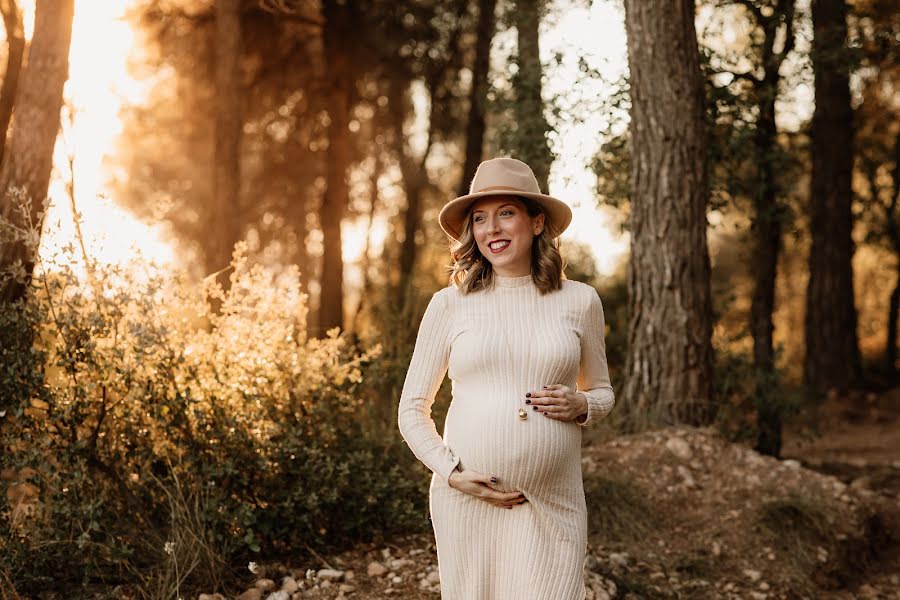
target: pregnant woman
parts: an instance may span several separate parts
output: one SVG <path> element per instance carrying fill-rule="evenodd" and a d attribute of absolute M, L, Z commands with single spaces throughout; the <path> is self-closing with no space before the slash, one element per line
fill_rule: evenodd
<path fill-rule="evenodd" d="M 400 432 L 416 457 L 433 472 L 430 485 L 430 511 L 436 541 L 442 597 L 446 600 L 582 600 L 585 594 L 583 568 L 587 542 L 587 516 L 581 469 L 581 427 L 604 418 L 615 404 L 605 355 L 604 316 L 600 299 L 593 287 L 563 278 L 563 264 L 556 239 L 571 222 L 571 210 L 564 202 L 541 193 L 530 167 L 516 159 L 498 158 L 480 164 L 468 194 L 447 203 L 439 215 L 440 226 L 452 239 L 450 285 L 432 295 L 422 320 L 400 399 L 398 417 Z M 430 412 L 437 391 L 447 371 L 452 382 L 452 399 L 441 438 Z"/>

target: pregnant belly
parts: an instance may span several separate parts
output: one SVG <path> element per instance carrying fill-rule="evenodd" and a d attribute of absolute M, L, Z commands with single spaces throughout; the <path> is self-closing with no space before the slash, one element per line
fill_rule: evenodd
<path fill-rule="evenodd" d="M 498 477 L 499 481 L 494 487 L 502 491 L 528 491 L 538 486 L 555 483 L 571 476 L 572 470 L 580 467 L 581 428 L 577 423 L 556 420 L 546 417 L 528 407 L 528 418 L 523 420 L 518 417 L 516 400 L 486 402 L 481 399 L 454 398 L 448 411 L 446 429 L 446 441 L 451 450 L 460 457 L 460 469 L 473 469 L 485 475 Z"/>

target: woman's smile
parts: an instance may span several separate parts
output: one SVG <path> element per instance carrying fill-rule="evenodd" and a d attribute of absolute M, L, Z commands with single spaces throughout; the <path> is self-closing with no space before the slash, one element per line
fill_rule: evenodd
<path fill-rule="evenodd" d="M 497 254 L 504 251 L 510 244 L 510 240 L 498 240 L 489 244 L 489 247 L 492 253 Z"/>

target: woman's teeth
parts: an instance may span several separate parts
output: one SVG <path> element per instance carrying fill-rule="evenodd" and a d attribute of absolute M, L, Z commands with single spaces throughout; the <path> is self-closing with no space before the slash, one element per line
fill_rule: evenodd
<path fill-rule="evenodd" d="M 498 252 L 500 251 L 510 244 L 510 241 L 506 240 L 502 241 L 492 242 L 489 246 L 493 252 Z"/>

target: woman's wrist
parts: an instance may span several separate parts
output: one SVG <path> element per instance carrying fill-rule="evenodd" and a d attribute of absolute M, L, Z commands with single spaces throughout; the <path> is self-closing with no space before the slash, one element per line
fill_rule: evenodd
<path fill-rule="evenodd" d="M 589 403 L 586 395 L 581 392 L 577 392 L 577 396 L 581 397 L 583 404 L 583 409 L 576 416 L 576 422 L 582 423 L 586 421 L 588 415 L 589 409 Z"/>

